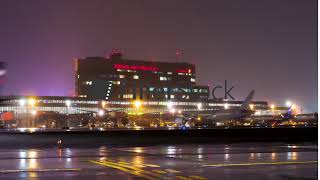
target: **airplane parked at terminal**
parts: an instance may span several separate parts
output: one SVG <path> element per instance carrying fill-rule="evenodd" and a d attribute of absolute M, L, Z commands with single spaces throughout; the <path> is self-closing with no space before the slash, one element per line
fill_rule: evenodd
<path fill-rule="evenodd" d="M 214 111 L 204 114 L 198 113 L 188 114 L 182 115 L 182 118 L 176 120 L 179 121 L 187 123 L 190 120 L 196 117 L 200 116 L 207 120 L 212 122 L 212 123 L 224 121 L 229 120 L 242 120 L 251 116 L 254 112 L 250 107 L 250 103 L 251 103 L 255 92 L 256 91 L 252 90 L 243 102 L 240 107 L 241 108 L 234 108 L 232 109 L 227 106 L 225 108 L 218 111 Z"/>

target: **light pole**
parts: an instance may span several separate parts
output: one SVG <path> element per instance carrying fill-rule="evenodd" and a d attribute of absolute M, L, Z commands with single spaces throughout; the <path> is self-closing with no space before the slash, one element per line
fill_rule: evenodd
<path fill-rule="evenodd" d="M 70 127 L 69 116 L 69 108 L 71 105 L 71 101 L 70 100 L 66 100 L 65 103 L 66 107 L 67 121 L 67 127 Z"/>
<path fill-rule="evenodd" d="M 33 98 L 29 98 L 31 99 L 28 99 L 28 104 L 30 108 L 29 111 L 30 115 L 31 113 L 30 120 L 30 121 L 34 121 L 33 120 L 33 116 L 37 115 L 36 114 L 36 110 L 34 109 L 36 102 L 37 101 Z M 31 127 L 33 123 L 31 122 Z"/>
<path fill-rule="evenodd" d="M 142 105 L 141 101 L 137 100 L 134 102 L 134 106 L 135 106 L 138 118 L 139 121 L 139 109 L 141 106 Z"/>
<path fill-rule="evenodd" d="M 27 108 L 24 110 L 26 110 L 24 114 L 23 112 L 24 117 L 23 115 L 21 121 L 19 121 L 19 125 L 18 126 L 25 124 L 22 122 L 25 122 L 27 117 L 27 112 L 28 114 Z M 20 99 L 19 102 L 20 107 L 24 108 L 25 107 L 26 101 L 25 99 Z"/>
<path fill-rule="evenodd" d="M 253 104 L 249 104 L 250 110 L 254 110 L 254 105 Z"/>
<path fill-rule="evenodd" d="M 198 103 L 197 105 L 197 109 L 200 110 L 202 109 L 202 103 Z"/>
<path fill-rule="evenodd" d="M 274 104 L 271 104 L 270 107 L 272 111 L 272 114 L 274 114 L 275 106 Z"/>

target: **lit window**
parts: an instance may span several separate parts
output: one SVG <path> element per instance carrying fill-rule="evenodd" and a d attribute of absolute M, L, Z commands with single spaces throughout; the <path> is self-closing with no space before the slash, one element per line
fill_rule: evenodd
<path fill-rule="evenodd" d="M 166 77 L 160 76 L 160 81 L 167 81 L 169 79 Z"/>
<path fill-rule="evenodd" d="M 80 75 L 77 76 L 79 80 L 80 76 Z"/>
<path fill-rule="evenodd" d="M 191 78 L 191 82 L 196 82 L 196 79 L 195 78 Z"/>
<path fill-rule="evenodd" d="M 178 73 L 178 75 L 185 75 L 185 73 Z"/>
<path fill-rule="evenodd" d="M 172 74 L 172 72 L 167 72 L 167 74 Z"/>
<path fill-rule="evenodd" d="M 170 98 L 173 99 L 174 99 L 174 95 L 170 95 Z"/>
<path fill-rule="evenodd" d="M 134 75 L 133 78 L 134 79 L 139 79 L 139 76 L 138 75 Z"/>
<path fill-rule="evenodd" d="M 125 94 L 124 93 L 123 98 L 128 99 L 132 99 L 133 98 L 133 94 Z"/>
<path fill-rule="evenodd" d="M 92 81 L 86 81 L 85 84 L 88 85 L 92 85 Z"/>
<path fill-rule="evenodd" d="M 119 75 L 119 79 L 120 77 L 121 79 L 126 77 L 124 76 L 126 75 Z"/>

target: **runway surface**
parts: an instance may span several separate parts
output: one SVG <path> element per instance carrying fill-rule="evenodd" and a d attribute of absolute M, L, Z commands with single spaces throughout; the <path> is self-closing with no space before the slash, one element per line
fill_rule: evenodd
<path fill-rule="evenodd" d="M 145 179 L 149 180 L 164 179 L 198 180 L 211 179 L 302 179 L 317 179 L 317 169 L 318 165 L 317 158 L 317 145 L 313 144 L 295 144 L 249 143 L 239 143 L 235 144 L 203 145 L 149 146 L 151 147 L 114 147 L 84 148 L 48 149 L 44 148 L 40 149 L 0 149 L 0 179 L 84 179 L 88 180 L 93 179 Z"/>

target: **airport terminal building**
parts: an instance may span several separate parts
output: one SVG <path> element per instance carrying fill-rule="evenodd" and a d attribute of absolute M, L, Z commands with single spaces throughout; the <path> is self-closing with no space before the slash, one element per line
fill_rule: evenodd
<path fill-rule="evenodd" d="M 94 99 L 113 100 L 130 100 L 134 99 L 149 100 L 188 100 L 205 100 L 209 98 L 209 87 L 196 85 L 196 69 L 194 64 L 184 63 L 174 63 L 133 60 L 123 59 L 121 52 L 113 52 L 109 58 L 101 57 L 90 57 L 82 59 L 77 59 L 75 62 L 75 88 L 76 96 Z"/>
<path fill-rule="evenodd" d="M 33 119 L 32 122 L 40 116 L 45 114 L 64 115 L 64 117 L 72 115 L 82 115 L 86 114 L 97 115 L 102 110 L 106 112 L 115 111 L 133 115 L 151 113 L 149 114 L 179 113 L 197 111 L 213 111 L 225 108 L 231 109 L 241 107 L 242 101 L 234 101 L 216 100 L 210 99 L 209 86 L 196 85 L 196 68 L 194 64 L 184 63 L 174 63 L 133 60 L 123 59 L 121 52 L 113 52 L 109 58 L 101 57 L 91 57 L 75 60 L 75 97 L 46 96 L 0 96 L 0 108 L 1 116 L 0 120 L 4 121 L 9 120 L 23 120 Z M 252 108 L 258 111 L 268 111 L 270 108 L 267 102 L 263 101 L 252 102 Z M 139 101 L 139 106 L 136 105 Z"/>

